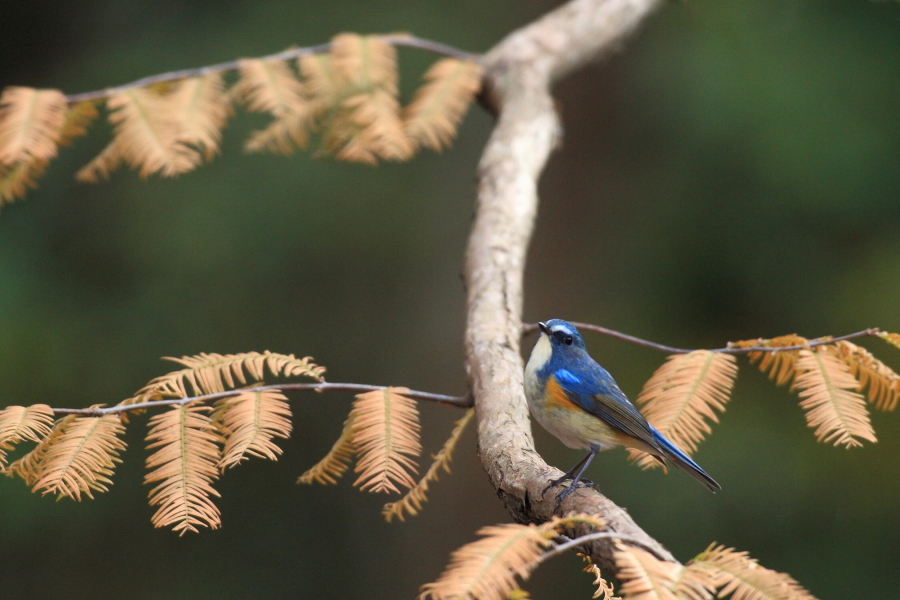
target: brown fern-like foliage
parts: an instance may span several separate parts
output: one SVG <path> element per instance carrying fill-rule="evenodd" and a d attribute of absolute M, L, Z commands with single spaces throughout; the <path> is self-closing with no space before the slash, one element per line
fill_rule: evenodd
<path fill-rule="evenodd" d="M 112 173 L 123 164 L 122 154 L 116 140 L 114 138 L 103 150 L 86 165 L 76 172 L 75 178 L 79 181 L 89 183 L 98 183 L 99 181 L 109 179 Z"/>
<path fill-rule="evenodd" d="M 396 51 L 392 46 L 373 36 L 361 36 L 353 34 L 342 34 L 333 38 L 330 63 L 338 89 L 340 104 L 333 111 L 323 141 L 326 150 L 341 160 L 376 164 L 379 158 L 386 160 L 407 160 L 412 156 L 414 148 L 404 130 L 397 93 Z"/>
<path fill-rule="evenodd" d="M 219 444 L 222 440 L 208 414 L 209 407 L 182 405 L 155 416 L 149 422 L 151 429 L 147 437 L 149 449 L 158 448 L 147 460 L 147 468 L 152 471 L 145 477 L 145 483 L 161 482 L 150 492 L 150 506 L 160 506 L 152 518 L 153 525 L 157 527 L 173 526 L 173 530 L 182 535 L 188 531 L 197 532 L 199 526 L 217 529 L 221 523 L 219 510 L 210 498 L 219 494 L 211 485 L 219 476 L 218 466 L 220 459 Z"/>
<path fill-rule="evenodd" d="M 650 423 L 677 446 L 689 454 L 695 453 L 698 444 L 712 430 L 707 420 L 718 422 L 716 411 L 724 412 L 737 372 L 736 361 L 732 355 L 701 350 L 686 354 L 672 355 L 654 374 L 646 384 L 637 399 L 638 404 L 643 406 L 643 413 Z M 636 459 L 643 469 L 659 466 L 659 462 L 648 454 L 635 450 L 630 450 L 631 458 Z"/>
<path fill-rule="evenodd" d="M 873 442 L 877 441 L 870 422 L 864 399 L 857 391 L 861 385 L 853 377 L 848 366 L 831 353 L 819 351 L 801 350 L 796 366 L 797 374 L 794 384 L 802 399 L 800 406 L 807 411 L 806 416 L 808 425 L 815 429 L 815 434 L 819 442 L 832 442 L 836 445 L 850 447 L 863 445 L 858 438 Z"/>
<path fill-rule="evenodd" d="M 240 61 L 240 81 L 232 91 L 233 95 L 247 106 L 253 112 L 268 113 L 275 118 L 266 129 L 254 132 L 244 146 L 249 151 L 269 150 L 281 154 L 291 154 L 296 148 L 304 148 L 307 143 L 307 123 L 309 112 L 302 85 L 288 64 L 282 61 L 247 59 Z"/>
<path fill-rule="evenodd" d="M 249 111 L 269 114 L 274 118 L 264 129 L 252 132 L 245 144 L 246 150 L 287 154 L 307 145 L 310 132 L 320 132 L 322 150 L 338 159 L 375 164 L 380 160 L 401 161 L 413 158 L 419 146 L 440 150 L 449 145 L 464 114 L 480 87 L 481 68 L 474 60 L 443 59 L 434 64 L 424 76 L 426 82 L 405 110 L 400 109 L 395 48 L 380 36 L 338 35 L 332 40 L 328 54 L 304 54 L 295 62 L 303 78 L 299 78 L 290 57 L 249 59 L 192 70 L 198 76 L 178 78 L 183 72 L 160 74 L 153 85 L 122 86 L 86 95 L 91 99 L 69 105 L 61 91 L 9 86 L 0 97 L 0 204 L 24 195 L 56 155 L 57 148 L 86 133 L 89 125 L 97 116 L 97 105 L 104 97 L 115 132 L 110 144 L 75 174 L 79 181 L 98 182 L 124 163 L 138 170 L 142 178 L 152 174 L 174 176 L 192 170 L 219 152 L 222 130 L 231 112 L 231 101 L 244 105 Z M 231 69 L 239 72 L 238 82 L 227 90 L 223 74 Z"/>
<path fill-rule="evenodd" d="M 19 406 L 10 406 L 0 411 L 0 470 L 6 466 L 6 452 L 13 449 L 14 444 L 24 441 L 40 442 L 44 438 L 49 436 L 53 422 L 53 411 L 47 404 L 38 404 L 27 407 Z"/>
<path fill-rule="evenodd" d="M 77 417 L 66 421 L 64 426 L 56 431 L 51 443 L 42 449 L 36 469 L 29 478 L 33 480 L 33 491 L 41 490 L 45 494 L 56 494 L 60 497 L 66 496 L 80 501 L 82 492 L 93 499 L 92 491 L 107 491 L 115 464 L 121 462 L 119 454 L 127 445 L 118 437 L 124 434 L 124 427 L 118 415 L 107 415 L 102 417 Z"/>
<path fill-rule="evenodd" d="M 46 90 L 52 92 L 53 103 L 52 116 L 44 128 L 38 128 L 42 133 L 33 137 L 31 146 L 39 149 L 33 154 L 19 154 L 19 160 L 9 164 L 0 161 L 0 204 L 25 195 L 27 189 L 37 187 L 35 182 L 42 175 L 53 156 L 57 145 L 69 145 L 74 138 L 85 134 L 90 123 L 97 115 L 96 107 L 93 102 L 86 101 L 78 103 L 66 110 L 62 126 L 57 130 L 58 91 Z M 19 145 L 14 135 L 6 142 L 0 142 L 0 150 L 6 149 L 7 153 L 16 153 L 13 149 Z M 5 119 L 0 115 L 0 128 L 4 127 Z M 52 142 L 53 152 L 50 152 Z M 26 90 L 31 88 L 20 88 Z"/>
<path fill-rule="evenodd" d="M 401 521 L 405 521 L 404 514 L 415 516 L 427 500 L 427 494 L 430 483 L 437 480 L 441 469 L 450 474 L 449 464 L 452 459 L 452 454 L 462 434 L 474 415 L 474 409 L 469 409 L 463 417 L 457 421 L 449 437 L 434 459 L 426 474 L 400 500 L 385 505 L 382 513 L 388 523 L 395 517 Z"/>
<path fill-rule="evenodd" d="M 867 393 L 869 400 L 878 410 L 889 411 L 894 410 L 900 400 L 900 376 L 865 349 L 848 341 L 840 341 L 833 345 L 824 347 L 821 351 L 833 354 L 848 366 L 851 375 L 860 382 L 860 389 L 867 388 Z"/>
<path fill-rule="evenodd" d="M 47 162 L 56 156 L 59 137 L 66 120 L 67 106 L 65 96 L 57 90 L 38 90 L 26 87 L 7 87 L 0 98 L 0 163 L 10 166 L 35 160 Z"/>
<path fill-rule="evenodd" d="M 545 552 L 553 546 L 553 539 L 558 537 L 560 529 L 574 527 L 587 527 L 591 529 L 603 529 L 606 525 L 602 518 L 594 515 L 580 514 L 571 514 L 565 517 L 556 517 L 539 525 L 505 524 L 483 528 L 477 533 L 483 537 L 460 548 L 452 553 L 450 562 L 436 582 L 423 585 L 419 599 L 446 600 L 454 599 L 502 600 L 517 588 L 517 579 L 526 580 L 533 569 L 551 555 Z"/>
<path fill-rule="evenodd" d="M 410 474 L 417 472 L 417 464 L 413 457 L 421 454 L 418 413 L 415 401 L 402 395 L 406 388 L 387 388 L 357 395 L 350 413 L 354 431 L 353 438 L 358 458 L 355 470 L 359 475 L 354 484 L 364 491 L 400 493 L 399 486 L 410 488 L 416 483 Z"/>
<path fill-rule="evenodd" d="M 620 590 L 626 600 L 680 600 L 675 591 L 675 582 L 680 573 L 682 567 L 675 563 L 661 561 L 651 554 L 643 550 L 617 543 L 618 550 L 614 555 L 614 559 L 619 570 L 617 576 L 621 585 Z"/>
<path fill-rule="evenodd" d="M 757 363 L 760 370 L 765 373 L 778 385 L 784 385 L 791 382 L 796 372 L 796 364 L 799 357 L 799 350 L 788 350 L 786 351 L 762 352 L 750 352 L 748 356 L 752 363 Z M 731 347 L 743 348 L 759 346 L 773 348 L 792 346 L 801 346 L 807 344 L 809 340 L 795 334 L 790 334 L 770 339 L 760 339 L 739 341 L 730 343 Z"/>
<path fill-rule="evenodd" d="M 11 166 L 7 166 L 0 163 L 0 205 L 25 195 L 28 189 L 37 187 L 36 180 L 45 172 L 48 162 L 36 159 L 31 161 L 21 162 Z"/>
<path fill-rule="evenodd" d="M 816 600 L 788 575 L 763 568 L 745 552 L 739 552 L 713 544 L 685 566 L 662 561 L 645 551 L 618 543 L 614 557 L 620 570 L 618 576 L 622 584 L 622 591 L 626 600 L 708 600 L 730 596 L 731 600 Z"/>
<path fill-rule="evenodd" d="M 286 396 L 277 390 L 247 391 L 221 400 L 217 404 L 215 420 L 220 426 L 220 431 L 226 440 L 219 466 L 221 470 L 235 466 L 250 456 L 276 460 L 283 450 L 273 442 L 274 438 L 288 439 L 292 430 L 291 413 Z"/>
<path fill-rule="evenodd" d="M 67 145 L 71 144 L 74 138 L 82 136 L 88 132 L 88 128 L 93 121 L 99 115 L 96 105 L 94 101 L 81 101 L 69 107 L 66 113 L 65 122 L 59 134 L 59 145 Z"/>
<path fill-rule="evenodd" d="M 131 398 L 125 400 L 119 405 L 128 405 L 143 402 L 171 398 L 185 398 L 194 395 L 222 392 L 248 383 L 248 375 L 250 381 L 262 381 L 267 367 L 273 375 L 287 377 L 302 376 L 309 377 L 317 381 L 323 381 L 324 368 L 313 363 L 311 357 L 297 358 L 293 355 L 278 354 L 266 351 L 262 353 L 253 352 L 230 355 L 210 354 L 203 353 L 193 356 L 167 359 L 187 367 L 154 379 Z"/>
<path fill-rule="evenodd" d="M 534 568 L 540 563 L 542 555 L 552 544 L 551 538 L 555 536 L 555 531 L 546 524 L 538 526 L 534 525 L 504 524 L 504 525 L 484 527 L 477 533 L 483 537 L 460 548 L 452 553 L 450 563 L 436 582 L 423 585 L 419 599 L 446 600 L 474 599 L 483 600 L 503 600 L 517 585 L 517 578 L 527 579 Z"/>
<path fill-rule="evenodd" d="M 69 415 L 56 421 L 48 434 L 43 437 L 36 447 L 9 465 L 4 471 L 8 476 L 17 476 L 23 479 L 28 486 L 33 486 L 40 474 L 40 467 L 43 459 L 50 447 L 58 441 L 64 430 L 77 416 Z"/>
<path fill-rule="evenodd" d="M 193 170 L 201 161 L 201 154 L 197 149 L 185 143 L 182 116 L 171 102 L 171 95 L 163 95 L 152 89 L 142 88 L 131 88 L 112 95 L 106 102 L 110 111 L 109 120 L 115 127 L 114 139 L 101 154 L 80 170 L 76 176 L 79 180 L 93 182 L 106 177 L 119 162 L 124 161 L 139 171 L 141 178 L 156 173 L 165 176 L 173 176 Z"/>
<path fill-rule="evenodd" d="M 327 484 L 335 484 L 340 477 L 347 471 L 355 450 L 353 439 L 354 432 L 352 419 L 348 417 L 341 434 L 327 455 L 298 478 L 298 483 L 310 484 L 314 483 Z"/>
<path fill-rule="evenodd" d="M 304 90 L 306 95 L 311 116 L 317 118 L 321 117 L 324 112 L 336 105 L 345 83 L 339 81 L 332 64 L 331 54 L 309 54 L 300 57 L 297 62 L 304 79 Z"/>
<path fill-rule="evenodd" d="M 712 593 L 717 591 L 718 598 L 730 595 L 731 600 L 815 600 L 813 596 L 788 575 L 767 569 L 761 566 L 745 552 L 738 552 L 720 545 L 712 544 L 685 567 L 682 580 L 686 582 L 691 581 L 695 589 L 701 586 L 705 587 Z M 691 600 L 700 597 L 683 595 Z"/>
<path fill-rule="evenodd" d="M 222 77 L 219 73 L 211 73 L 204 76 L 185 79 L 178 83 L 175 89 L 168 94 L 166 101 L 179 125 L 178 140 L 197 149 L 208 162 L 219 150 L 223 128 L 230 113 L 230 105 L 224 92 L 225 86 Z"/>
<path fill-rule="evenodd" d="M 38 90 L 26 87 L 8 87 L 0 96 L 0 204 L 24 195 L 27 188 L 36 186 L 35 181 L 44 171 L 50 160 L 56 156 L 61 133 L 66 123 L 66 97 L 57 90 Z"/>
<path fill-rule="evenodd" d="M 900 350 L 900 334 L 895 333 L 883 332 L 878 332 L 877 336 Z"/>
<path fill-rule="evenodd" d="M 425 73 L 424 78 L 428 83 L 417 91 L 413 100 L 404 110 L 404 128 L 409 138 L 419 145 L 438 151 L 449 146 L 468 107 L 480 89 L 483 68 L 475 62 L 448 58 L 437 62 Z"/>
<path fill-rule="evenodd" d="M 602 600 L 623 600 L 619 597 L 615 596 L 614 588 L 613 584 L 608 581 L 603 577 L 599 567 L 592 562 L 589 556 L 581 553 L 575 553 L 579 556 L 587 563 L 582 571 L 592 574 L 594 578 L 593 584 L 598 587 L 592 597 L 594 599 L 600 598 Z"/>

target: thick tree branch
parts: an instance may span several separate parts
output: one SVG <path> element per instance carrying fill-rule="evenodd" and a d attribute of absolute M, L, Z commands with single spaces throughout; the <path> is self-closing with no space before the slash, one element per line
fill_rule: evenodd
<path fill-rule="evenodd" d="M 489 478 L 514 518 L 521 522 L 540 522 L 571 511 L 601 515 L 608 524 L 608 531 L 636 539 L 659 556 L 675 561 L 671 554 L 633 522 L 627 512 L 593 489 L 579 489 L 556 507 L 556 488 L 542 495 L 548 480 L 562 473 L 546 464 L 534 449 L 523 385 L 523 365 L 519 351 L 522 328 L 523 277 L 526 252 L 532 232 L 537 206 L 537 181 L 549 155 L 558 143 L 560 126 L 549 91 L 554 81 L 615 48 L 661 0 L 574 0 L 508 36 L 482 58 L 488 87 L 484 99 L 498 115 L 498 121 L 480 161 L 476 213 L 468 245 L 464 273 L 467 292 L 466 366 L 477 410 L 479 451 Z M 589 554 L 594 562 L 610 572 L 615 573 L 611 538 L 593 541 Z"/>

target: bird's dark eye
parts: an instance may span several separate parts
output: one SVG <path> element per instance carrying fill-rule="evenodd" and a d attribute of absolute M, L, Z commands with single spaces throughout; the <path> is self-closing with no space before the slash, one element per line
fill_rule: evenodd
<path fill-rule="evenodd" d="M 573 336 L 569 335 L 567 335 L 564 339 L 564 343 L 567 345 L 572 345 L 574 340 Z"/>

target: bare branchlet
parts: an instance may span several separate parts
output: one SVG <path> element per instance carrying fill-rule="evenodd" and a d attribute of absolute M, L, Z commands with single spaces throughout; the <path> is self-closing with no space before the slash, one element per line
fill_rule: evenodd
<path fill-rule="evenodd" d="M 411 159 L 421 145 L 436 150 L 448 146 L 465 111 L 480 88 L 480 68 L 469 53 L 405 34 L 363 36 L 341 33 L 328 44 L 288 50 L 277 54 L 151 76 L 128 84 L 101 91 L 67 96 L 58 91 L 9 86 L 0 97 L 0 205 L 23 196 L 56 155 L 58 147 L 85 133 L 104 102 L 115 134 L 105 149 L 75 174 L 78 181 L 95 182 L 108 178 L 115 169 L 126 163 L 144 177 L 154 174 L 169 177 L 189 172 L 218 154 L 223 128 L 235 104 L 273 117 L 266 128 L 251 133 L 245 144 L 246 150 L 289 154 L 308 145 L 311 134 L 320 136 L 323 151 L 339 160 L 377 164 L 380 160 L 403 161 Z M 398 97 L 396 51 L 399 44 L 451 56 L 441 61 L 425 75 L 428 82 L 405 110 Z M 229 87 L 224 76 L 236 71 L 238 81 Z M 299 74 L 294 64 L 299 58 Z"/>

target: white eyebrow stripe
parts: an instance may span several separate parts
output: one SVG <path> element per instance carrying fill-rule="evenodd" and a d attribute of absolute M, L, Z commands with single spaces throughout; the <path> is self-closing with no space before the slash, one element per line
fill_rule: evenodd
<path fill-rule="evenodd" d="M 565 325 L 556 325 L 551 328 L 551 332 L 554 333 L 559 332 L 561 331 L 566 333 L 567 334 L 572 335 L 575 333 Z"/>

